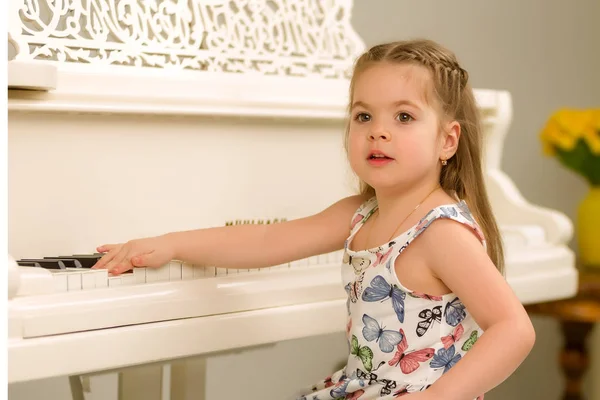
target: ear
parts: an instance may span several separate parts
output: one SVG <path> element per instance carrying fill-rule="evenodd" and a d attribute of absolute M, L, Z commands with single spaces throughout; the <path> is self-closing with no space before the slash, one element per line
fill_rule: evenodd
<path fill-rule="evenodd" d="M 454 156 L 457 150 L 458 145 L 461 132 L 460 124 L 456 121 L 452 121 L 445 124 L 444 128 L 442 131 L 440 156 L 440 160 L 447 160 Z"/>

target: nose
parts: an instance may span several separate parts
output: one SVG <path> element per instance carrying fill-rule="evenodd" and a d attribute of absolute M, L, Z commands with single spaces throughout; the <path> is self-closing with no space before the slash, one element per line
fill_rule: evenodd
<path fill-rule="evenodd" d="M 391 137 L 391 136 L 388 132 L 384 131 L 379 131 L 375 132 L 370 132 L 368 136 L 369 141 L 376 141 L 380 140 L 385 141 L 390 141 Z"/>

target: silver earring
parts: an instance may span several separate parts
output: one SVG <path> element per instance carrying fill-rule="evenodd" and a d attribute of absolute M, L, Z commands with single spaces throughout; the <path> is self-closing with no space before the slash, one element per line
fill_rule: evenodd
<path fill-rule="evenodd" d="M 447 162 L 444 158 L 442 161 L 441 159 L 441 164 L 444 166 L 448 165 L 447 164 Z"/>

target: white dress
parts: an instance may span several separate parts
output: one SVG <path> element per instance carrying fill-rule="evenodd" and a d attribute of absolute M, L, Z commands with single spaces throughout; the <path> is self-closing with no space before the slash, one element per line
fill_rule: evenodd
<path fill-rule="evenodd" d="M 353 217 L 351 233 L 346 241 L 342 272 L 343 284 L 348 294 L 347 307 L 347 338 L 349 346 L 349 353 L 346 366 L 317 384 L 300 399 L 305 400 L 352 399 L 393 399 L 408 393 L 424 390 L 455 365 L 474 344 L 482 331 L 458 297 L 452 293 L 441 296 L 435 296 L 415 292 L 402 285 L 395 272 L 394 265 L 397 256 L 433 222 L 440 218 L 447 218 L 469 226 L 485 247 L 486 243 L 481 230 L 474 220 L 464 201 L 434 208 L 414 226 L 380 247 L 361 251 L 351 251 L 349 246 L 358 231 L 378 207 L 374 196 L 359 207 Z"/>

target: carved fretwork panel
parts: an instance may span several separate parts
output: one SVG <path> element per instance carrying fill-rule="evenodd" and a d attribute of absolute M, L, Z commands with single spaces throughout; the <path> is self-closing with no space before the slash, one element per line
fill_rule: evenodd
<path fill-rule="evenodd" d="M 365 47 L 350 25 L 352 0 L 89 0 L 10 0 L 9 36 L 18 48 L 17 60 L 50 60 L 65 63 L 93 64 L 98 66 L 121 65 L 141 68 L 176 69 L 233 73 L 255 73 L 263 75 L 274 75 L 347 79 L 354 59 Z"/>

